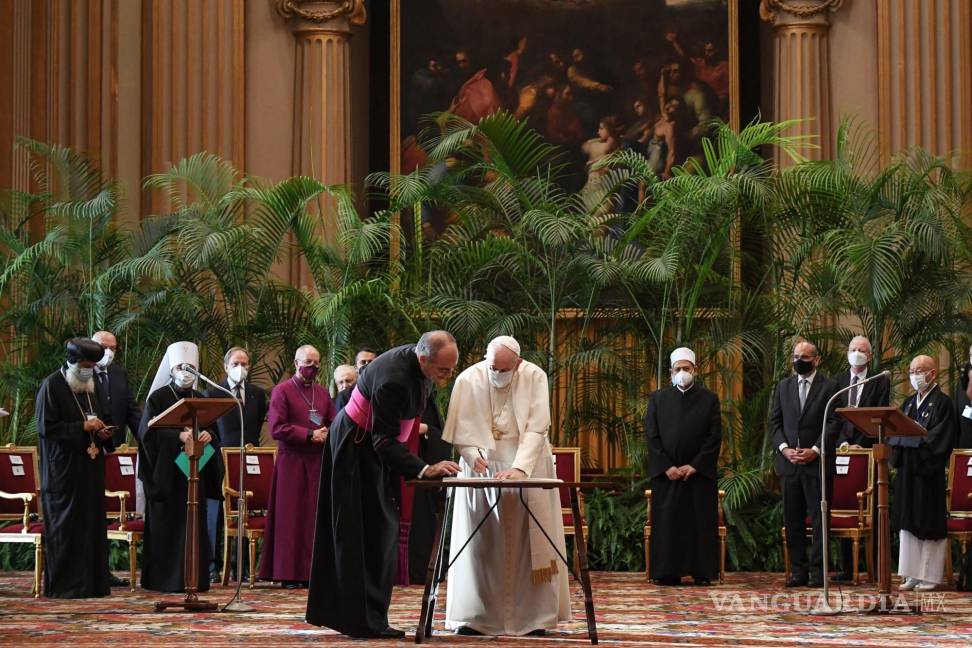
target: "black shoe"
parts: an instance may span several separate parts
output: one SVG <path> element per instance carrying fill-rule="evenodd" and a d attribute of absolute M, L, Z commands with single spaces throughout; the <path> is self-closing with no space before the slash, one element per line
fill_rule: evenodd
<path fill-rule="evenodd" d="M 546 636 L 546 630 L 544 629 L 536 629 L 526 634 L 529 636 L 537 636 L 541 637 Z"/>
<path fill-rule="evenodd" d="M 833 582 L 844 583 L 848 583 L 853 581 L 853 576 L 850 572 L 840 571 L 836 575 L 832 580 Z"/>
<path fill-rule="evenodd" d="M 785 582 L 785 587 L 791 588 L 794 587 L 802 587 L 807 586 L 808 582 L 807 576 L 792 576 Z"/>
<path fill-rule="evenodd" d="M 483 636 L 483 633 L 478 631 L 471 627 L 467 626 L 460 626 L 456 631 L 456 635 L 467 636 Z"/>
<path fill-rule="evenodd" d="M 129 579 L 119 578 L 113 574 L 109 574 L 109 583 L 110 587 L 129 587 L 130 583 Z"/>
<path fill-rule="evenodd" d="M 819 588 L 823 586 L 822 578 L 819 576 L 812 576 L 808 578 L 806 585 L 810 588 Z"/>
<path fill-rule="evenodd" d="M 656 583 L 663 586 L 679 586 L 681 583 L 681 579 L 678 577 L 664 577 L 656 579 Z"/>
<path fill-rule="evenodd" d="M 307 582 L 299 581 L 281 581 L 281 587 L 285 589 L 296 589 L 307 588 L 308 585 Z"/>
<path fill-rule="evenodd" d="M 711 586 L 711 580 L 706 577 L 693 577 L 693 585 L 698 586 Z"/>
<path fill-rule="evenodd" d="M 378 633 L 377 637 L 381 638 L 396 639 L 401 639 L 405 637 L 405 632 L 399 629 L 391 627 L 389 627 L 384 630 Z"/>

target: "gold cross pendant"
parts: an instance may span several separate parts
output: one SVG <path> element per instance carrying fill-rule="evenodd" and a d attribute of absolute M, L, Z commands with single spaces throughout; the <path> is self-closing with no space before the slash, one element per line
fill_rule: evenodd
<path fill-rule="evenodd" d="M 93 441 L 92 441 L 86 451 L 89 456 L 94 461 L 100 453 L 100 450 Z"/>

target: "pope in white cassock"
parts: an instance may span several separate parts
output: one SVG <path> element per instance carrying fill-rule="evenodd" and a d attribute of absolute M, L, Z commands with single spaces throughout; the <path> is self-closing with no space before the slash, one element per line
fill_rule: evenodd
<path fill-rule="evenodd" d="M 503 490 L 500 502 L 448 572 L 446 626 L 460 634 L 513 635 L 539 634 L 570 618 L 567 570 L 520 501 L 518 489 Z M 499 336 L 489 343 L 485 359 L 462 372 L 457 378 L 451 396 L 443 439 L 455 446 L 461 456 L 459 477 L 486 476 L 501 479 L 556 478 L 552 453 L 547 434 L 550 423 L 548 379 L 541 367 L 520 358 L 520 346 L 513 337 Z M 498 496 L 496 489 L 456 489 L 451 538 L 453 555 L 462 546 Z M 562 554 L 566 556 L 559 496 L 557 489 L 523 489 L 528 505 Z"/>

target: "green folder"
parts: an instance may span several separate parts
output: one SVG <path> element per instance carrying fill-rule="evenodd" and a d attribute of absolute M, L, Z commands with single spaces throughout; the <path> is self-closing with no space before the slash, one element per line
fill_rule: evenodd
<path fill-rule="evenodd" d="M 211 443 L 204 444 L 204 449 L 198 463 L 198 468 L 200 472 L 203 469 L 209 460 L 215 453 Z M 185 475 L 188 480 L 189 477 L 189 464 L 188 455 L 184 452 L 179 452 L 175 460 L 176 464 Z"/>

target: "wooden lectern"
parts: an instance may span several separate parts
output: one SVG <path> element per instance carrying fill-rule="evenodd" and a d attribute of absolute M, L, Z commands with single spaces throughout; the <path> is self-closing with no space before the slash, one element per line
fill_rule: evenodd
<path fill-rule="evenodd" d="M 920 613 L 920 608 L 916 607 L 905 608 L 892 604 L 890 595 L 891 575 L 890 544 L 889 495 L 888 491 L 891 448 L 886 442 L 886 438 L 906 436 L 923 437 L 928 434 L 925 429 L 898 409 L 893 407 L 863 407 L 859 408 L 839 408 L 834 410 L 866 435 L 878 439 L 872 448 L 873 457 L 877 465 L 877 489 L 878 527 L 875 531 L 878 543 L 877 560 L 880 605 L 872 611 L 876 613 L 909 612 Z"/>
<path fill-rule="evenodd" d="M 199 472 L 198 463 L 204 445 L 198 442 L 199 428 L 208 426 L 228 411 L 238 405 L 234 398 L 183 398 L 149 421 L 148 428 L 190 428 L 193 436 L 183 447 L 189 461 L 189 477 L 188 482 L 186 532 L 184 559 L 185 598 L 182 602 L 168 601 L 159 601 L 155 603 L 155 611 L 162 611 L 171 607 L 179 607 L 191 611 L 211 611 L 217 609 L 216 603 L 199 599 L 197 593 L 198 572 L 199 538 L 197 527 L 199 499 L 198 492 Z"/>

